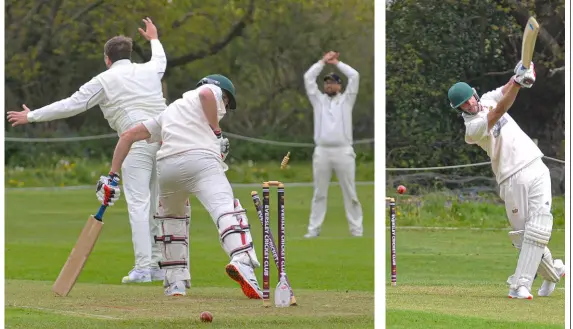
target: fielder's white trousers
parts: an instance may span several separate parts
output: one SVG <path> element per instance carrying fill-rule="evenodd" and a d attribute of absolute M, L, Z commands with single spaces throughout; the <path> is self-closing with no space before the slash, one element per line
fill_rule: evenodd
<path fill-rule="evenodd" d="M 159 199 L 164 209 L 164 214 L 177 217 L 186 216 L 186 203 L 190 194 L 194 194 L 211 216 L 214 224 L 221 215 L 234 211 L 234 195 L 230 184 L 225 174 L 224 167 L 218 155 L 200 151 L 191 151 L 165 158 L 158 160 L 158 177 L 160 189 Z"/>
<path fill-rule="evenodd" d="M 140 269 L 147 268 L 158 268 L 158 263 L 162 258 L 162 253 L 159 244 L 156 244 L 153 237 L 156 235 L 161 236 L 159 224 L 154 219 L 154 215 L 157 209 L 158 191 L 156 164 L 155 156 L 160 146 L 158 143 L 150 144 L 144 141 L 140 141 L 133 144 L 121 168 L 121 176 L 123 188 L 122 193 L 125 197 L 127 204 L 132 234 L 132 239 L 135 258 L 135 268 Z"/>
<path fill-rule="evenodd" d="M 500 197 L 505 203 L 506 213 L 513 230 L 524 230 L 526 221 L 530 213 L 538 213 L 543 211 L 550 212 L 552 203 L 551 179 L 549 170 L 540 158 L 536 160 L 507 179 L 500 184 Z"/>
<path fill-rule="evenodd" d="M 314 151 L 313 158 L 313 170 L 314 192 L 311 207 L 308 230 L 309 233 L 315 233 L 319 232 L 326 216 L 328 190 L 333 170 L 338 178 L 343 196 L 346 215 L 350 231 L 354 234 L 361 235 L 363 232 L 363 217 L 362 208 L 357 196 L 355 182 L 355 161 L 356 155 L 352 146 L 336 147 L 331 147 L 317 146 Z"/>

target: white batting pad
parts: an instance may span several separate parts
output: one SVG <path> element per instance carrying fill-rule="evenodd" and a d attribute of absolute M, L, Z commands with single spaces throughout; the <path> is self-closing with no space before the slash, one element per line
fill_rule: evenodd
<path fill-rule="evenodd" d="M 540 265 L 543 254 L 551 236 L 553 220 L 551 213 L 537 213 L 531 215 L 525 225 L 525 229 L 523 237 L 523 241 L 514 277 L 518 279 L 511 284 L 511 289 L 516 289 L 520 286 L 524 286 L 530 290 L 535 275 Z"/>
<path fill-rule="evenodd" d="M 544 280 L 550 281 L 556 283 L 560 281 L 560 276 L 555 267 L 551 252 L 550 252 L 549 248 L 546 247 L 539 266 L 538 273 Z"/>
<path fill-rule="evenodd" d="M 156 216 L 162 227 L 163 235 L 155 238 L 158 243 L 162 243 L 163 260 L 160 264 L 160 267 L 165 269 L 165 275 L 164 286 L 167 287 L 175 282 L 182 281 L 186 283 L 187 288 L 190 288 L 190 273 L 188 265 L 189 259 L 188 238 L 189 226 L 189 217 L 178 217 Z"/>
<path fill-rule="evenodd" d="M 250 226 L 247 219 L 246 212 L 241 206 L 237 198 L 235 201 L 234 207 L 235 212 L 224 214 L 217 220 L 221 245 L 231 260 L 247 263 L 255 268 L 260 266 L 260 264 L 255 253 L 253 241 L 250 231 Z M 246 255 L 249 259 L 244 259 Z"/>

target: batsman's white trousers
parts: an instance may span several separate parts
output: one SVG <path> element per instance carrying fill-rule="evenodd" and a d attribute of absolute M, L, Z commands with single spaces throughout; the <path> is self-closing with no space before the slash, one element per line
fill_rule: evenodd
<path fill-rule="evenodd" d="M 133 144 L 122 166 L 121 171 L 123 190 L 127 204 L 132 233 L 132 237 L 135 259 L 135 268 L 140 269 L 147 268 L 158 268 L 158 263 L 162 258 L 162 253 L 159 244 L 155 243 L 154 238 L 155 235 L 161 236 L 160 226 L 154 218 L 158 203 L 158 188 L 156 164 L 156 154 L 160 147 L 159 143 L 149 144 L 144 141 L 140 141 Z"/>
<path fill-rule="evenodd" d="M 158 160 L 157 164 L 160 195 L 159 199 L 164 209 L 164 214 L 179 217 L 187 215 L 185 206 L 190 194 L 194 194 L 211 216 L 215 224 L 220 216 L 234 211 L 234 197 L 231 185 L 226 177 L 223 164 L 217 154 L 196 150 L 198 151 L 190 151 Z"/>
<path fill-rule="evenodd" d="M 505 203 L 506 213 L 513 230 L 524 230 L 526 221 L 530 213 L 550 212 L 552 203 L 551 179 L 549 170 L 540 158 L 539 158 L 504 181 L 500 185 L 500 197 Z"/>
<path fill-rule="evenodd" d="M 308 230 L 310 234 L 319 232 L 326 216 L 328 190 L 333 170 L 338 178 L 343 196 L 346 215 L 350 231 L 354 234 L 362 235 L 363 231 L 363 217 L 362 208 L 357 196 L 355 180 L 355 161 L 356 155 L 352 146 L 336 147 L 330 147 L 318 146 L 314 148 L 313 159 L 313 170 L 314 192 L 311 207 Z"/>

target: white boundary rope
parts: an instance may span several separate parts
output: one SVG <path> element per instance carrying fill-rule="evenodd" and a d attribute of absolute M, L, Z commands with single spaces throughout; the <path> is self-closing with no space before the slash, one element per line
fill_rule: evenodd
<path fill-rule="evenodd" d="M 92 136 L 74 137 L 48 138 L 32 138 L 12 137 L 6 136 L 5 141 L 9 142 L 32 143 L 66 142 L 72 142 L 94 140 L 114 138 L 118 138 L 117 133 L 109 133 L 111 134 L 96 135 Z M 299 147 L 314 147 L 315 143 L 305 143 L 285 142 L 260 139 L 226 132 L 223 136 L 257 143 L 274 145 L 278 146 Z M 354 145 L 374 143 L 374 137 L 365 139 L 354 141 Z"/>

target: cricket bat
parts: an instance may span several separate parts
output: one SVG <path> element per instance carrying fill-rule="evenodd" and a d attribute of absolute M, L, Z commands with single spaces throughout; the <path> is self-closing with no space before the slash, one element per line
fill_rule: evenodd
<path fill-rule="evenodd" d="M 61 271 L 52 288 L 53 292 L 60 296 L 67 296 L 75 284 L 87 260 L 93 249 L 103 227 L 103 215 L 107 207 L 108 206 L 101 205 L 96 215 L 90 215 L 78 239 Z M 117 186 L 118 182 L 114 179 L 111 183 L 112 186 Z"/>
<path fill-rule="evenodd" d="M 539 30 L 539 25 L 534 17 L 530 17 L 528 21 L 524 30 L 522 42 L 522 51 L 521 56 L 522 64 L 525 68 L 529 69 L 531 64 L 534 51 L 535 45 Z"/>

